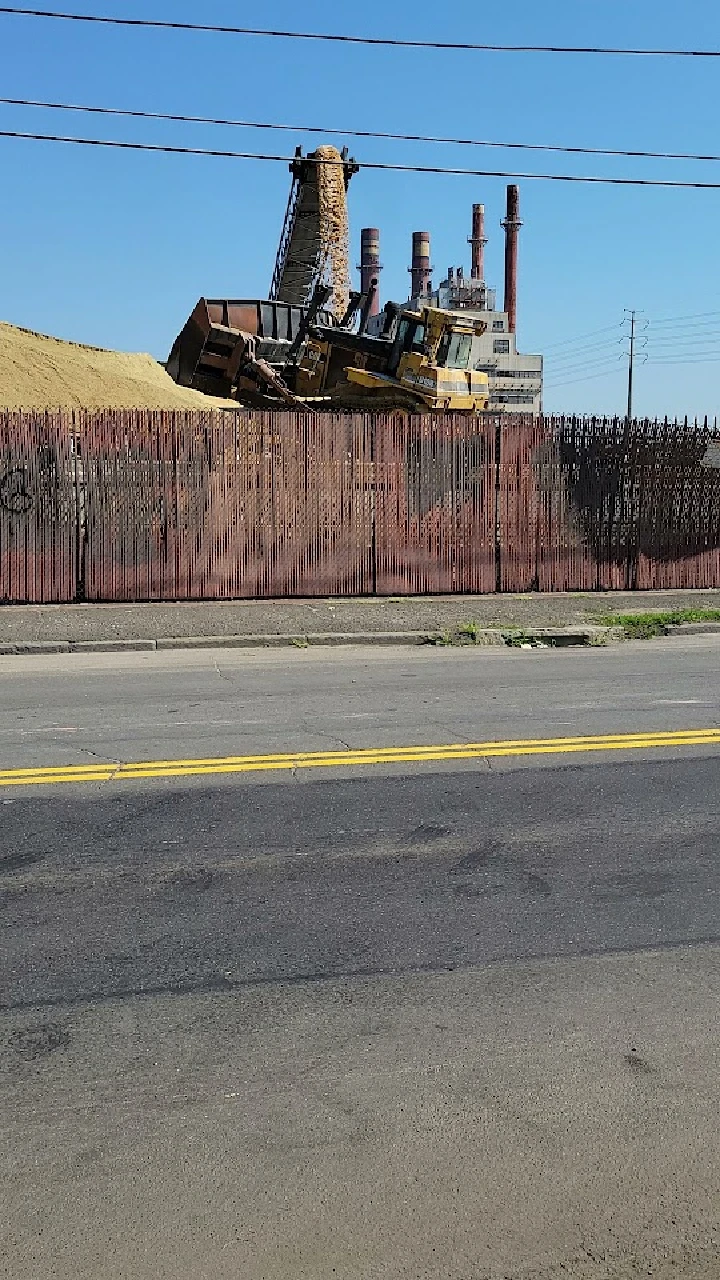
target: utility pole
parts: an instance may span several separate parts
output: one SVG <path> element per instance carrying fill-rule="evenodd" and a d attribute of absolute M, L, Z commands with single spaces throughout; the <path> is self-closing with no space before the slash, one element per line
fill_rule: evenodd
<path fill-rule="evenodd" d="M 628 389 L 627 416 L 628 422 L 632 420 L 633 398 L 633 382 L 636 332 L 636 312 L 634 309 L 629 312 L 630 318 L 629 354 L 628 371 Z"/>

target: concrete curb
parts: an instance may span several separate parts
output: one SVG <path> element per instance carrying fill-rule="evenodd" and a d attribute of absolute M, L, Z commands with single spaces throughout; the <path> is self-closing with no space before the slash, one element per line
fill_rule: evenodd
<path fill-rule="evenodd" d="M 459 648 L 508 647 L 512 648 L 601 646 L 622 641 L 625 637 L 621 627 L 584 626 L 563 628 L 544 628 L 526 632 L 518 628 L 478 628 L 472 635 L 454 630 L 442 633 L 412 632 L 316 633 L 305 636 L 271 635 L 249 635 L 152 639 L 73 641 L 31 641 L 0 644 L 0 655 L 9 656 L 85 653 L 110 653 L 210 649 L 305 648 L 322 646 L 335 647 L 354 645 L 386 646 L 403 645 Z"/>
<path fill-rule="evenodd" d="M 720 633 L 720 622 L 712 621 L 699 622 L 692 622 L 669 625 L 665 629 L 665 635 L 670 636 L 681 636 L 711 634 L 716 634 Z"/>

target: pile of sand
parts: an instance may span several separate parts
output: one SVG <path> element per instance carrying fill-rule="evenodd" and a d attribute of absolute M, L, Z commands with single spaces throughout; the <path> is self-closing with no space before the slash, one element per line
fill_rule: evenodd
<path fill-rule="evenodd" d="M 0 409 L 157 409 L 172 410 L 212 408 L 222 403 L 193 390 L 178 386 L 150 355 L 109 351 L 66 342 L 0 322 Z"/>
<path fill-rule="evenodd" d="M 317 165 L 317 175 L 321 249 L 327 261 L 326 277 L 333 288 L 330 308 L 339 320 L 344 315 L 348 305 L 350 288 L 349 265 L 349 234 L 347 197 L 342 159 L 339 151 L 334 146 L 320 146 L 314 154 L 322 162 Z"/>

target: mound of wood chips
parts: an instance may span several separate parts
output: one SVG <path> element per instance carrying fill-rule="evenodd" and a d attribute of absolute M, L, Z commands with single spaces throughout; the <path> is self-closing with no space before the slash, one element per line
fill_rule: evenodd
<path fill-rule="evenodd" d="M 0 322 L 0 409 L 162 409 L 166 410 L 211 409 L 221 403 L 192 390 L 178 386 L 150 355 L 118 352 L 89 347 L 60 340 Z"/>

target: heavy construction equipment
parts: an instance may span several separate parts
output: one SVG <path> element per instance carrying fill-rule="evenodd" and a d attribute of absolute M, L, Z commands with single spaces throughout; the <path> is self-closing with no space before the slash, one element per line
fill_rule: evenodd
<path fill-rule="evenodd" d="M 284 383 L 282 372 L 288 364 L 294 351 L 300 348 L 313 319 L 332 326 L 332 313 L 276 301 L 248 300 L 216 300 L 203 298 L 199 301 L 174 345 L 166 366 L 171 377 L 182 386 L 191 387 L 206 394 L 250 404 L 262 404 L 268 396 L 292 403 L 294 398 Z"/>
<path fill-rule="evenodd" d="M 365 326 L 371 296 L 353 294 L 343 322 L 338 325 L 326 310 L 327 288 L 319 285 L 309 308 L 291 308 L 279 303 L 201 301 L 176 344 L 167 366 L 176 382 L 253 407 L 272 407 L 280 404 L 317 409 L 394 409 L 450 411 L 482 411 L 488 401 L 488 375 L 473 369 L 478 357 L 476 340 L 486 331 L 484 320 L 427 306 L 413 312 L 387 303 L 382 334 L 368 335 Z M 359 328 L 352 328 L 359 312 Z"/>
<path fill-rule="evenodd" d="M 488 401 L 488 376 L 473 369 L 478 357 L 475 340 L 486 331 L 483 319 L 422 305 L 416 312 L 387 303 L 379 333 L 367 333 L 367 323 L 375 304 L 376 280 L 364 294 L 350 292 L 347 202 L 347 187 L 358 167 L 345 152 L 323 146 L 305 158 L 299 148 L 291 165 L 292 184 L 268 300 L 200 300 L 174 345 L 166 369 L 178 384 L 253 407 L 272 407 L 280 404 L 321 409 L 483 410 Z"/>
<path fill-rule="evenodd" d="M 268 299 L 200 299 L 175 342 L 166 366 L 168 372 L 177 383 L 221 398 L 232 398 L 251 405 L 271 400 L 294 403 L 294 397 L 285 385 L 281 370 L 295 361 L 313 321 L 328 327 L 343 322 L 349 303 L 349 265 L 347 187 L 359 167 L 347 154 L 332 147 L 322 147 L 305 157 L 299 147 L 290 166 L 292 184 L 281 233 Z"/>
<path fill-rule="evenodd" d="M 344 371 L 349 386 L 361 388 L 369 397 L 390 395 L 400 389 L 406 397 L 416 399 L 424 406 L 436 411 L 485 409 L 488 401 L 488 375 L 473 368 L 480 355 L 475 340 L 484 334 L 487 327 L 485 321 L 424 305 L 418 312 L 394 309 L 390 313 L 392 323 L 386 336 L 373 341 L 390 343 L 390 348 L 384 368 L 375 366 L 376 354 L 370 351 L 367 361 L 357 360 Z"/>
<path fill-rule="evenodd" d="M 385 306 L 383 330 L 377 337 L 365 333 L 363 319 L 368 309 L 368 299 L 358 298 L 361 314 L 359 331 L 319 324 L 311 325 L 298 366 L 283 374 L 293 393 L 307 403 L 325 403 L 332 408 L 400 408 L 442 411 L 480 411 L 486 408 L 488 397 L 488 376 L 473 369 L 479 355 L 476 340 L 487 330 L 484 320 L 426 306 L 414 312 L 390 303 Z"/>

